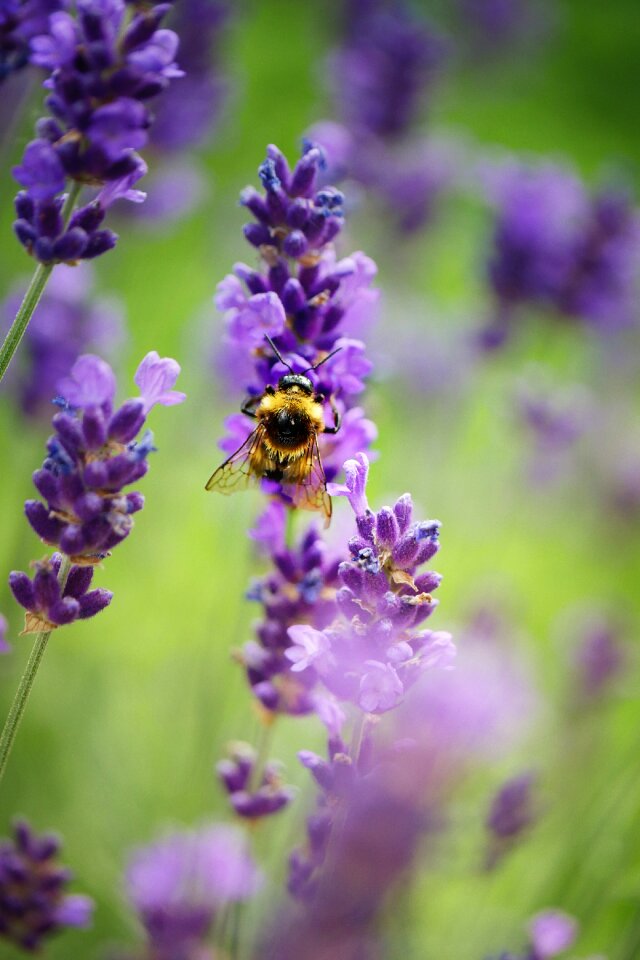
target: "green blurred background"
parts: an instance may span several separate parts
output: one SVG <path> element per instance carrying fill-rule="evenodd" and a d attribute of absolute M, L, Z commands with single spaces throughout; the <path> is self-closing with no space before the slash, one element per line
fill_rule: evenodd
<path fill-rule="evenodd" d="M 320 67 L 332 34 L 325 7 L 293 0 L 259 0 L 238 8 L 224 55 L 235 87 L 225 120 L 203 162 L 210 178 L 210 195 L 193 216 L 166 232 L 121 222 L 119 247 L 96 264 L 98 290 L 116 292 L 126 305 L 129 339 L 119 372 L 120 398 L 133 392 L 132 375 L 141 357 L 152 348 L 180 360 L 187 404 L 152 414 L 158 450 L 144 484 L 146 503 L 132 535 L 97 573 L 97 583 L 115 591 L 113 603 L 100 618 L 53 634 L 0 794 L 2 832 L 16 813 L 27 815 L 37 828 L 59 830 L 65 838 L 64 858 L 77 876 L 76 887 L 98 901 L 94 928 L 59 936 L 48 949 L 51 960 L 97 958 L 104 943 L 130 943 L 138 934 L 120 882 L 128 850 L 170 827 L 228 816 L 212 770 L 228 739 L 255 737 L 257 722 L 248 689 L 229 652 L 248 638 L 256 611 L 243 597 L 249 578 L 260 570 L 245 532 L 260 506 L 257 493 L 228 500 L 204 495 L 203 484 L 218 462 L 223 417 L 237 409 L 239 397 L 224 395 L 204 354 L 222 329 L 211 300 L 216 285 L 235 261 L 253 256 L 242 239 L 238 190 L 253 181 L 269 141 L 295 157 L 304 128 L 330 113 Z M 445 577 L 434 627 L 454 631 L 478 605 L 491 603 L 506 617 L 513 643 L 524 649 L 545 702 L 542 719 L 520 754 L 478 769 L 464 780 L 451 812 L 456 831 L 423 872 L 396 952 L 423 960 L 472 960 L 522 942 L 522 923 L 534 911 L 553 904 L 576 914 L 582 926 L 576 957 L 602 953 L 615 960 L 640 956 L 640 705 L 634 656 L 614 695 L 594 711 L 577 713 L 566 706 L 571 682 L 564 612 L 599 602 L 624 614 L 632 649 L 640 605 L 638 528 L 610 518 L 580 481 L 537 492 L 522 476 L 523 440 L 508 410 L 513 377 L 534 359 L 548 364 L 555 377 L 586 381 L 604 402 L 612 386 L 604 379 L 597 344 L 578 329 L 552 327 L 539 322 L 476 374 L 470 392 L 424 396 L 406 376 L 373 379 L 364 404 L 380 430 L 370 500 L 376 506 L 409 488 L 424 514 L 443 521 L 442 547 L 435 566 Z M 640 159 L 637 119 L 640 20 L 636 1 L 557 0 L 547 36 L 533 48 L 488 66 L 458 65 L 449 71 L 434 102 L 432 126 L 478 143 L 568 159 L 592 182 L 607 168 L 621 169 L 635 183 Z M 469 198 L 448 202 L 437 225 L 423 240 L 398 248 L 372 214 L 356 213 L 339 249 L 362 249 L 377 259 L 383 299 L 378 344 L 384 344 L 386 316 L 408 324 L 419 352 L 425 335 L 460 317 L 482 318 L 487 305 L 480 271 L 488 237 L 486 214 Z M 40 464 L 48 427 L 26 423 L 5 395 L 0 406 L 2 441 L 1 570 L 21 569 L 44 552 L 21 514 L 33 470 Z M 542 774 L 545 812 L 538 827 L 490 878 L 480 872 L 483 818 L 491 791 L 507 775 L 534 765 Z M 275 877 L 262 902 L 273 905 L 286 854 L 301 832 L 308 778 L 295 761 L 296 750 L 321 744 L 322 736 L 312 720 L 279 722 L 272 753 L 284 760 L 288 779 L 302 788 L 298 803 L 256 835 L 257 850 Z M 22 618 L 5 586 L 0 586 L 0 610 L 9 617 L 14 652 L 0 661 L 1 708 L 4 715 L 29 652 L 30 638 L 16 638 Z M 2 173 L 0 296 L 31 267 L 11 233 L 13 183 Z M 15 143 L 16 160 L 38 114 L 37 95 Z"/>

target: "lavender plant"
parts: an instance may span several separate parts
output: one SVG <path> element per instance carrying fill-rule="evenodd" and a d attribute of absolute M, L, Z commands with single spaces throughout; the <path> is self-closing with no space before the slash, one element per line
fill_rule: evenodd
<path fill-rule="evenodd" d="M 510 164 L 492 174 L 489 192 L 495 203 L 492 252 L 487 267 L 488 282 L 494 304 L 491 317 L 481 335 L 481 344 L 488 349 L 500 347 L 508 338 L 526 309 L 531 307 L 550 312 L 557 317 L 609 335 L 637 324 L 636 285 L 640 259 L 640 219 L 629 197 L 618 189 L 605 188 L 590 195 L 582 183 L 568 170 L 551 165 L 532 166 Z"/>
<path fill-rule="evenodd" d="M 342 424 L 338 434 L 318 436 L 319 451 L 327 481 L 334 479 L 346 458 L 368 448 L 377 435 L 374 425 L 355 402 L 372 367 L 365 354 L 365 345 L 360 338 L 374 318 L 378 292 L 370 288 L 377 267 L 360 251 L 338 261 L 332 244 L 343 225 L 343 194 L 331 187 L 317 188 L 318 175 L 323 163 L 323 153 L 317 146 L 308 148 L 292 171 L 280 150 L 271 144 L 259 172 L 265 195 L 248 186 L 242 193 L 241 202 L 256 220 L 244 227 L 245 238 L 260 253 L 261 267 L 258 271 L 241 262 L 218 286 L 215 303 L 225 314 L 226 332 L 219 369 L 228 386 L 254 401 L 288 372 L 266 339 L 267 334 L 292 373 L 304 373 L 332 411 L 327 414 L 330 423 L 336 411 Z M 246 440 L 251 430 L 249 419 L 237 413 L 225 421 L 229 433 L 219 445 L 231 455 Z M 316 370 L 309 369 L 335 351 L 335 355 Z"/>
<path fill-rule="evenodd" d="M 40 662 L 52 631 L 60 626 L 95 616 L 109 604 L 113 594 L 101 588 L 90 590 L 94 567 L 131 533 L 134 515 L 145 505 L 142 493 L 124 490 L 144 476 L 148 468 L 147 456 L 155 449 L 150 430 L 139 436 L 150 410 L 157 404 L 171 406 L 184 401 L 186 395 L 172 389 L 181 368 L 176 361 L 151 352 L 143 359 L 134 377 L 141 396 L 126 401 L 114 411 L 116 380 L 109 364 L 92 354 L 79 357 L 68 376 L 58 384 L 60 410 L 53 418 L 54 433 L 47 442 L 47 455 L 42 467 L 33 474 L 34 485 L 43 500 L 27 500 L 24 511 L 33 530 L 47 545 L 56 547 L 58 552 L 36 563 L 33 578 L 18 570 L 10 573 L 9 583 L 15 599 L 26 611 L 24 632 L 37 634 L 33 650 L 0 739 L 0 778 L 4 771 L 15 735 Z"/>
<path fill-rule="evenodd" d="M 38 264 L 25 298 L 0 352 L 0 379 L 4 375 L 55 264 L 96 258 L 114 247 L 117 235 L 102 226 L 109 206 L 120 197 L 139 202 L 145 196 L 133 186 L 144 175 L 147 166 L 137 152 L 145 145 L 152 117 L 147 103 L 165 89 L 173 78 L 183 76 L 175 62 L 178 40 L 176 33 L 159 27 L 170 6 L 163 4 L 137 9 L 129 19 L 125 0 L 79 0 L 76 16 L 62 10 L 51 15 L 48 32 L 31 38 L 31 62 L 51 72 L 46 82 L 48 115 L 37 122 L 37 137 L 26 146 L 21 164 L 14 168 L 14 176 L 25 189 L 19 192 L 15 202 L 17 218 L 13 227 L 19 241 Z M 97 197 L 85 206 L 74 209 L 82 185 L 100 187 Z"/>
<path fill-rule="evenodd" d="M 49 18 L 52 14 L 63 10 L 67 4 L 66 0 L 4 0 L 0 13 L 0 83 L 13 74 L 27 66 L 32 60 L 31 40 L 35 37 L 46 33 L 49 26 Z"/>
<path fill-rule="evenodd" d="M 332 95 L 339 123 L 322 121 L 307 132 L 310 139 L 321 144 L 327 152 L 330 176 L 338 180 L 348 176 L 382 201 L 385 213 L 401 233 L 412 234 L 432 219 L 437 199 L 451 178 L 454 153 L 449 147 L 419 133 L 419 125 L 432 98 L 437 79 L 447 55 L 447 46 L 439 33 L 407 3 L 374 0 L 366 3 L 348 5 L 341 44 L 330 57 L 326 74 L 330 79 Z"/>
<path fill-rule="evenodd" d="M 176 832 L 153 844 L 133 852 L 126 873 L 127 894 L 137 912 L 145 932 L 146 946 L 139 954 L 127 954 L 128 958 L 141 957 L 162 960 L 207 960 L 214 957 L 206 946 L 214 926 L 219 928 L 230 905 L 250 899 L 261 886 L 262 876 L 248 850 L 246 839 L 241 830 L 227 825 L 210 824 L 191 831 Z"/>
<path fill-rule="evenodd" d="M 85 895 L 69 894 L 66 889 L 71 877 L 70 871 L 59 865 L 57 858 L 60 847 L 60 841 L 53 835 L 37 836 L 25 820 L 14 823 L 13 839 L 0 843 L 0 938 L 28 952 L 38 952 L 53 934 L 67 927 L 85 927 L 90 924 L 93 908 L 93 902 Z"/>

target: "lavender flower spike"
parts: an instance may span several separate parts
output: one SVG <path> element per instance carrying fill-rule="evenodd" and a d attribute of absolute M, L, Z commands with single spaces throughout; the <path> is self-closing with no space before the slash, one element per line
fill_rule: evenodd
<path fill-rule="evenodd" d="M 378 715 L 394 709 L 426 670 L 450 668 L 456 651 L 449 633 L 419 629 L 438 605 L 431 595 L 442 579 L 433 571 L 418 572 L 418 568 L 431 559 L 439 549 L 439 521 L 413 521 L 413 505 L 409 494 L 400 497 L 392 507 L 383 507 L 375 513 L 368 506 L 366 495 L 368 460 L 362 452 L 343 465 L 347 479 L 346 485 L 331 484 L 332 493 L 346 495 L 355 511 L 358 534 L 349 543 L 350 558 L 338 566 L 339 586 L 335 598 L 339 614 L 321 631 L 302 624 L 288 628 L 290 647 L 285 653 L 297 675 L 308 678 L 308 696 L 322 699 L 322 689 L 337 701 L 354 703 L 363 713 Z"/>
<path fill-rule="evenodd" d="M 50 835 L 36 836 L 26 822 L 20 821 L 14 825 L 13 840 L 0 843 L 0 937 L 29 952 L 37 952 L 50 936 L 65 927 L 85 927 L 90 926 L 93 904 L 89 897 L 67 894 L 65 890 L 70 878 L 70 872 L 57 864 L 57 855 L 60 845 L 58 840 Z"/>
<path fill-rule="evenodd" d="M 71 566 L 63 591 L 57 579 L 62 559 L 57 552 L 49 559 L 34 564 L 36 572 L 32 581 L 25 573 L 14 571 L 9 575 L 9 585 L 16 600 L 26 609 L 25 627 L 21 635 L 52 630 L 80 619 L 86 619 L 94 616 L 108 606 L 113 596 L 111 592 L 101 588 L 89 590 L 93 575 L 93 568 L 85 566 Z"/>
<path fill-rule="evenodd" d="M 577 923 L 571 916 L 559 910 L 546 910 L 534 916 L 528 924 L 528 930 L 530 935 L 534 960 L 550 960 L 571 947 L 576 939 L 577 931 Z"/>
<path fill-rule="evenodd" d="M 131 189 L 134 182 L 146 172 L 146 165 L 137 152 L 146 144 L 153 115 L 146 104 L 183 73 L 174 61 L 179 40 L 173 31 L 159 28 L 171 5 L 159 3 L 147 10 L 136 10 L 130 19 L 124 0 L 78 0 L 75 16 L 63 9 L 51 15 L 47 32 L 31 37 L 31 62 L 52 72 L 44 84 L 49 93 L 45 102 L 51 114 L 37 122 L 37 138 L 28 144 L 21 164 L 14 168 L 14 176 L 25 189 L 16 198 L 15 233 L 22 244 L 40 264 L 72 263 L 100 255 L 115 245 L 116 235 L 101 227 L 108 205 L 120 195 L 139 202 L 143 195 Z M 68 180 L 76 184 L 67 192 L 71 209 L 80 185 L 88 184 L 105 188 L 92 203 L 76 211 L 66 223 L 70 209 L 63 210 Z"/>
<path fill-rule="evenodd" d="M 241 194 L 241 202 L 253 219 L 243 227 L 246 240 L 261 255 L 258 268 L 239 262 L 217 288 L 216 306 L 225 313 L 226 334 L 219 372 L 231 389 L 242 392 L 245 401 L 254 405 L 289 372 L 306 376 L 321 408 L 323 425 L 318 432 L 318 454 L 327 481 L 334 481 L 344 461 L 370 445 L 377 435 L 375 425 L 367 419 L 357 401 L 373 365 L 366 356 L 362 335 L 375 318 L 378 291 L 371 289 L 377 266 L 359 250 L 339 260 L 334 247 L 343 225 L 343 195 L 333 187 L 319 185 L 325 154 L 316 146 L 308 144 L 293 170 L 276 145 L 267 146 L 267 155 L 258 172 L 263 191 L 248 186 Z M 227 421 L 232 431 L 219 445 L 232 455 L 247 438 L 252 428 L 249 418 L 238 415 Z M 273 480 L 272 491 L 288 503 L 298 507 L 295 484 Z"/>
<path fill-rule="evenodd" d="M 190 832 L 179 832 L 134 853 L 127 870 L 126 883 L 129 896 L 137 910 L 145 928 L 151 956 L 168 960 L 206 955 L 200 953 L 215 918 L 225 904 L 250 899 L 261 886 L 261 876 L 248 851 L 246 838 L 238 828 L 215 824 Z"/>
<path fill-rule="evenodd" d="M 58 384 L 62 410 L 53 417 L 54 434 L 47 443 L 47 456 L 41 469 L 34 473 L 34 484 L 45 502 L 38 500 L 26 501 L 25 511 L 32 528 L 47 543 L 54 545 L 78 564 L 94 564 L 129 535 L 133 525 L 133 514 L 143 508 L 144 499 L 138 492 L 125 492 L 124 488 L 142 478 L 148 469 L 147 456 L 155 450 L 149 430 L 139 438 L 148 411 L 154 404 L 171 405 L 182 402 L 186 395 L 168 389 L 175 381 L 180 367 L 175 361 L 152 352 L 142 361 L 136 376 L 143 398 L 129 400 L 113 411 L 116 383 L 111 367 L 97 356 L 83 355 L 76 361 L 69 376 Z"/>

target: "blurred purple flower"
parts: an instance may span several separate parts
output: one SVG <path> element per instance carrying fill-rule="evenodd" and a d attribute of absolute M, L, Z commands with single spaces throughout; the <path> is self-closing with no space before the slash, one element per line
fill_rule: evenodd
<path fill-rule="evenodd" d="M 593 613 L 582 623 L 578 643 L 573 652 L 573 665 L 578 695 L 587 700 L 592 700 L 604 694 L 614 681 L 623 671 L 629 658 L 622 641 L 622 627 L 616 619 L 601 613 Z"/>
<path fill-rule="evenodd" d="M 604 334 L 615 332 L 638 322 L 634 292 L 640 265 L 640 219 L 628 196 L 611 188 L 591 195 L 573 173 L 561 167 L 549 165 L 534 167 L 513 162 L 488 171 L 487 188 L 496 208 L 493 236 L 493 249 L 488 265 L 489 284 L 495 300 L 495 314 L 481 336 L 486 347 L 500 346 L 509 334 L 517 314 L 523 307 L 538 307 L 593 328 Z"/>
<path fill-rule="evenodd" d="M 339 113 L 346 126 L 360 138 L 369 136 L 391 140 L 406 134 L 415 122 L 444 59 L 445 49 L 443 42 L 427 21 L 414 14 L 410 7 L 400 2 L 388 10 L 382 2 L 368 4 L 359 14 L 356 25 L 340 49 L 334 51 L 328 68 Z"/>
<path fill-rule="evenodd" d="M 89 264 L 73 268 L 61 266 L 53 273 L 25 334 L 24 345 L 16 364 L 9 370 L 7 389 L 18 397 L 23 412 L 28 416 L 50 416 L 51 402 L 57 394 L 58 382 L 67 375 L 80 354 L 92 348 L 111 357 L 115 354 L 125 335 L 122 308 L 115 300 L 97 295 L 93 289 L 93 275 Z M 0 307 L 0 324 L 8 329 L 23 297 L 23 286 L 10 294 Z"/>
<path fill-rule="evenodd" d="M 0 654 L 11 653 L 12 648 L 7 639 L 8 623 L 7 619 L 0 612 Z"/>
<path fill-rule="evenodd" d="M 50 15 L 66 7 L 66 0 L 4 0 L 0 9 L 0 83 L 10 75 L 28 65 L 32 58 L 30 54 L 30 42 L 37 35 L 47 30 Z"/>
<path fill-rule="evenodd" d="M 485 823 L 489 838 L 489 843 L 486 856 L 486 865 L 488 869 L 493 868 L 513 845 L 534 822 L 538 812 L 536 808 L 534 793 L 537 778 L 530 771 L 513 777 L 503 783 L 492 799 Z"/>
<path fill-rule="evenodd" d="M 126 884 L 128 895 L 139 914 L 146 931 L 149 945 L 154 957 L 165 958 L 195 956 L 195 950 L 203 945 L 214 919 L 225 904 L 251 898 L 261 885 L 261 876 L 249 852 L 247 839 L 239 829 L 224 825 L 211 825 L 189 832 L 174 833 L 163 840 L 134 852 L 127 869 Z"/>
<path fill-rule="evenodd" d="M 550 960 L 573 946 L 577 935 L 577 923 L 571 916 L 559 910 L 546 910 L 535 915 L 530 921 L 528 925 L 534 960 Z"/>
<path fill-rule="evenodd" d="M 70 871 L 58 864 L 57 857 L 60 847 L 59 839 L 51 835 L 37 836 L 25 821 L 14 823 L 13 840 L 0 843 L 0 937 L 28 952 L 38 952 L 50 936 L 66 927 L 88 927 L 91 922 L 93 903 L 87 896 L 66 894 L 65 889 L 71 877 Z"/>

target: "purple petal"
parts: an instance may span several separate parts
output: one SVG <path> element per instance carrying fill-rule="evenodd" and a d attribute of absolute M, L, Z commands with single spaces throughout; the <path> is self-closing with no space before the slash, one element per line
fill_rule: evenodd
<path fill-rule="evenodd" d="M 64 897 L 57 907 L 55 913 L 55 920 L 57 924 L 64 926 L 71 926 L 83 928 L 90 926 L 92 919 L 94 908 L 94 903 L 89 897 L 81 895 L 70 895 Z"/>
<path fill-rule="evenodd" d="M 144 358 L 137 369 L 134 380 L 139 389 L 144 405 L 144 412 L 147 413 L 156 404 L 167 406 L 175 405 L 184 402 L 186 394 L 171 389 L 176 381 L 181 369 L 177 361 L 171 358 L 160 358 L 156 351 L 151 351 Z"/>
<path fill-rule="evenodd" d="M 70 377 L 62 379 L 58 384 L 58 392 L 72 407 L 81 408 L 113 402 L 116 388 L 115 376 L 109 364 L 95 355 L 86 354 L 79 357 L 72 368 Z"/>

